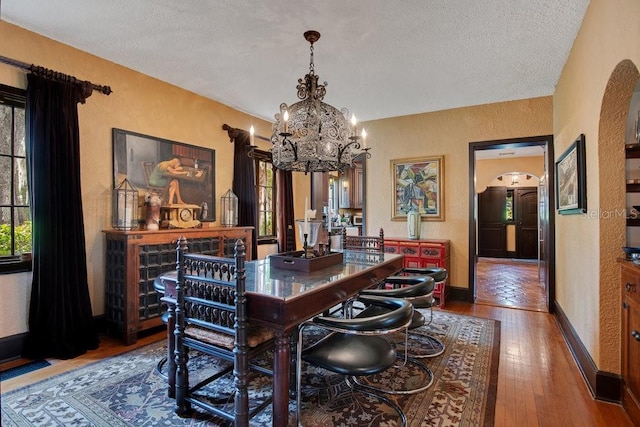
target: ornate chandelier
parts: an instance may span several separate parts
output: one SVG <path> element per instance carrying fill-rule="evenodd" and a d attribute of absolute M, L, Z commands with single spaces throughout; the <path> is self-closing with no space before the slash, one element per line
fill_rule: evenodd
<path fill-rule="evenodd" d="M 285 103 L 280 104 L 280 112 L 276 114 L 272 137 L 272 160 L 275 167 L 283 170 L 311 172 L 343 171 L 353 167 L 354 158 L 363 152 L 367 158 L 371 157 L 366 146 L 366 132 L 362 129 L 362 135 L 357 135 L 356 120 L 354 114 L 349 121 L 349 111 L 345 108 L 340 110 L 322 101 L 326 93 L 327 83 L 318 84 L 319 76 L 314 73 L 313 45 L 321 37 L 318 31 L 306 31 L 303 36 L 310 44 L 310 64 L 309 73 L 302 79 L 298 79 L 297 94 L 300 101 L 289 106 Z"/>

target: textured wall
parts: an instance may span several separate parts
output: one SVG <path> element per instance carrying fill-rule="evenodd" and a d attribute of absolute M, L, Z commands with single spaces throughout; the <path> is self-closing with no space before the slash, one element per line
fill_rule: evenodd
<path fill-rule="evenodd" d="M 444 155 L 444 221 L 423 221 L 421 237 L 451 240 L 451 286 L 468 288 L 468 265 L 469 153 L 469 143 L 483 141 L 552 134 L 552 101 L 550 97 L 538 98 L 469 107 L 374 121 L 365 123 L 372 156 L 368 161 L 366 198 L 367 208 L 367 233 L 372 234 L 383 226 L 386 236 L 407 236 L 406 222 L 391 220 L 391 203 L 393 190 L 391 183 L 391 159 L 427 156 Z"/>
<path fill-rule="evenodd" d="M 504 182 L 501 183 L 495 179 L 502 174 L 512 172 L 527 173 L 538 178 L 544 174 L 544 156 L 529 156 L 509 159 L 484 159 L 476 160 L 475 170 L 476 174 L 476 193 L 484 192 L 487 186 L 500 186 L 509 185 Z M 538 185 L 538 180 L 528 181 L 520 179 L 519 187 L 525 186 L 529 187 Z"/>
<path fill-rule="evenodd" d="M 0 54 L 23 62 L 36 64 L 100 84 L 111 86 L 113 92 L 109 97 L 95 92 L 84 104 L 79 104 L 82 188 L 85 225 L 89 288 L 94 316 L 104 314 L 104 237 L 102 231 L 110 227 L 112 176 L 112 128 L 118 128 L 214 149 L 216 153 L 216 200 L 218 206 L 220 197 L 232 184 L 233 147 L 221 126 L 225 123 L 235 127 L 248 129 L 253 124 L 258 135 L 271 136 L 271 124 L 176 87 L 6 23 L 0 20 Z M 2 277 L 3 296 L 0 302 L 0 337 L 26 332 L 30 279 L 28 273 Z M 26 79 L 23 73 L 12 67 L 0 65 L 0 83 L 26 88 Z M 294 179 L 294 189 L 302 194 L 309 193 L 308 179 L 301 176 Z"/>
<path fill-rule="evenodd" d="M 625 245 L 624 236 L 624 151 L 625 129 L 631 93 L 638 80 L 636 67 L 640 62 L 640 3 L 636 0 L 592 0 L 554 94 L 554 133 L 557 159 L 581 132 L 586 138 L 588 215 L 556 216 L 556 299 L 600 370 L 620 373 L 620 304 L 619 271 L 614 259 L 622 254 L 620 247 Z"/>

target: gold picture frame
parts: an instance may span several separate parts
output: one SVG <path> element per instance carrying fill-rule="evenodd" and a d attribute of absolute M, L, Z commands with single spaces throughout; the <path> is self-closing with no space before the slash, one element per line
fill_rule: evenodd
<path fill-rule="evenodd" d="M 392 194 L 392 220 L 406 220 L 407 212 L 414 210 L 420 213 L 421 220 L 434 221 L 444 221 L 444 156 L 431 156 L 429 157 L 420 157 L 391 160 Z"/>
<path fill-rule="evenodd" d="M 183 204 L 196 205 L 201 206 L 197 219 L 202 222 L 212 222 L 216 220 L 215 174 L 215 150 L 174 141 L 120 129 L 112 128 L 113 150 L 113 189 L 126 178 L 142 195 L 156 193 L 161 200 L 162 205 L 166 206 L 174 202 L 169 200 L 170 180 L 177 180 Z M 161 187 L 150 181 L 153 171 L 158 164 L 172 159 L 178 159 L 183 173 L 179 175 L 165 174 Z"/>

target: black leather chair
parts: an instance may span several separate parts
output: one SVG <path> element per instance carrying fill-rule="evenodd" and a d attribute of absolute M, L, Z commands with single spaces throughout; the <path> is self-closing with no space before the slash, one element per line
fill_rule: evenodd
<path fill-rule="evenodd" d="M 383 228 L 380 228 L 378 236 L 355 236 L 346 234 L 346 228 L 342 228 L 341 243 L 342 249 L 348 251 L 344 256 L 350 262 L 364 264 L 377 264 L 384 255 L 384 233 Z M 325 312 L 325 314 L 345 316 L 344 309 L 351 302 L 347 301 Z"/>
<path fill-rule="evenodd" d="M 404 360 L 400 365 L 400 367 L 410 364 L 413 372 L 420 372 L 421 381 L 416 374 L 411 387 L 403 388 L 379 385 L 370 380 L 363 381 L 357 378 L 353 379 L 361 386 L 381 390 L 387 393 L 396 394 L 412 394 L 425 390 L 433 384 L 433 373 L 426 365 L 414 360 L 414 353 L 418 353 L 418 357 L 421 357 L 421 352 L 407 352 L 408 335 L 410 331 L 425 325 L 425 317 L 421 312 L 415 309 L 416 306 L 425 306 L 433 303 L 434 278 L 427 276 L 391 276 L 382 281 L 381 288 L 361 290 L 360 296 L 374 296 L 388 298 L 400 298 L 412 304 L 413 309 L 411 322 L 405 333 L 404 343 L 398 342 L 396 346 L 397 351 L 403 356 Z M 385 307 L 380 305 L 369 305 L 359 312 L 356 317 L 365 317 L 379 315 L 389 310 Z M 431 342 L 427 339 L 426 346 L 431 347 Z M 424 355 L 424 349 L 420 350 Z M 421 342 L 423 348 L 425 343 Z"/>
<path fill-rule="evenodd" d="M 349 387 L 359 387 L 349 378 L 377 374 L 393 366 L 397 360 L 397 355 L 393 345 L 381 335 L 402 330 L 410 326 L 413 308 L 406 300 L 372 296 L 363 296 L 358 299 L 368 306 L 380 305 L 386 309 L 384 313 L 370 317 L 342 318 L 327 316 L 318 316 L 300 325 L 297 346 L 296 385 L 297 418 L 299 426 L 301 424 L 301 405 L 302 362 L 305 362 L 345 376 Z M 304 348 L 304 332 L 310 325 L 330 331 L 327 335 L 308 347 Z M 374 396 L 384 401 L 395 409 L 402 421 L 402 425 L 406 425 L 406 418 L 402 410 L 396 403 L 379 393 L 363 388 L 360 392 Z"/>
<path fill-rule="evenodd" d="M 445 346 L 442 341 L 431 335 L 422 335 L 419 347 L 415 346 L 411 351 L 411 357 L 418 358 L 426 358 L 438 356 L 444 352 Z M 427 267 L 415 268 L 405 267 L 397 275 L 401 277 L 411 277 L 415 276 L 422 277 L 426 276 L 433 278 L 434 286 L 443 286 L 448 276 L 448 272 L 445 268 L 435 267 Z M 415 330 L 421 326 L 427 326 L 431 324 L 433 320 L 433 307 L 438 305 L 432 293 L 422 296 L 424 297 L 410 299 L 415 309 L 423 309 L 428 308 L 430 317 L 428 321 L 419 311 L 415 310 L 417 314 L 410 330 Z M 404 279 L 396 279 L 395 286 L 402 286 L 397 280 L 401 281 Z"/>
<path fill-rule="evenodd" d="M 440 286 L 444 287 L 444 283 L 447 279 L 448 275 L 448 271 L 444 268 L 440 267 L 406 267 L 398 274 L 403 275 L 415 275 L 428 276 L 433 277 L 435 284 L 435 288 Z M 426 307 L 417 307 L 420 308 L 428 308 Z M 438 300 L 438 304 L 434 305 L 440 305 Z M 433 306 L 432 304 L 429 308 Z"/>
<path fill-rule="evenodd" d="M 245 285 L 245 246 L 241 239 L 235 242 L 235 258 L 225 258 L 187 253 L 187 240 L 182 236 L 178 242 L 177 280 L 175 286 L 175 385 L 176 413 L 181 416 L 189 416 L 193 405 L 233 423 L 237 426 L 248 426 L 248 420 L 271 403 L 271 397 L 250 406 L 248 390 L 250 370 L 255 370 L 267 375 L 273 375 L 270 369 L 249 363 L 252 359 L 273 347 L 274 333 L 262 327 L 249 325 L 247 321 L 247 303 Z M 189 350 L 193 350 L 233 362 L 229 366 L 204 379 L 194 386 L 189 383 Z M 231 396 L 212 397 L 203 391 L 208 385 L 233 371 L 234 391 Z"/>

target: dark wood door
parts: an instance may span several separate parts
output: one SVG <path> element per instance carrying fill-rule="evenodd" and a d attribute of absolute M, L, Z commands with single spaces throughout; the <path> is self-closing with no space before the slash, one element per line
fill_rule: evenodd
<path fill-rule="evenodd" d="M 516 257 L 520 259 L 538 259 L 538 193 L 536 187 L 527 187 L 525 188 L 515 188 L 515 200 L 516 240 Z"/>
<path fill-rule="evenodd" d="M 539 278 L 541 283 L 548 283 L 547 278 L 547 262 L 546 239 L 549 234 L 549 222 L 546 216 L 548 199 L 546 183 L 542 180 L 541 180 L 538 187 L 538 220 L 540 233 L 538 240 L 538 266 Z"/>
<path fill-rule="evenodd" d="M 478 195 L 478 256 L 489 257 L 507 257 L 506 242 L 505 207 L 506 201 L 506 187 L 489 187 L 483 192 Z"/>

